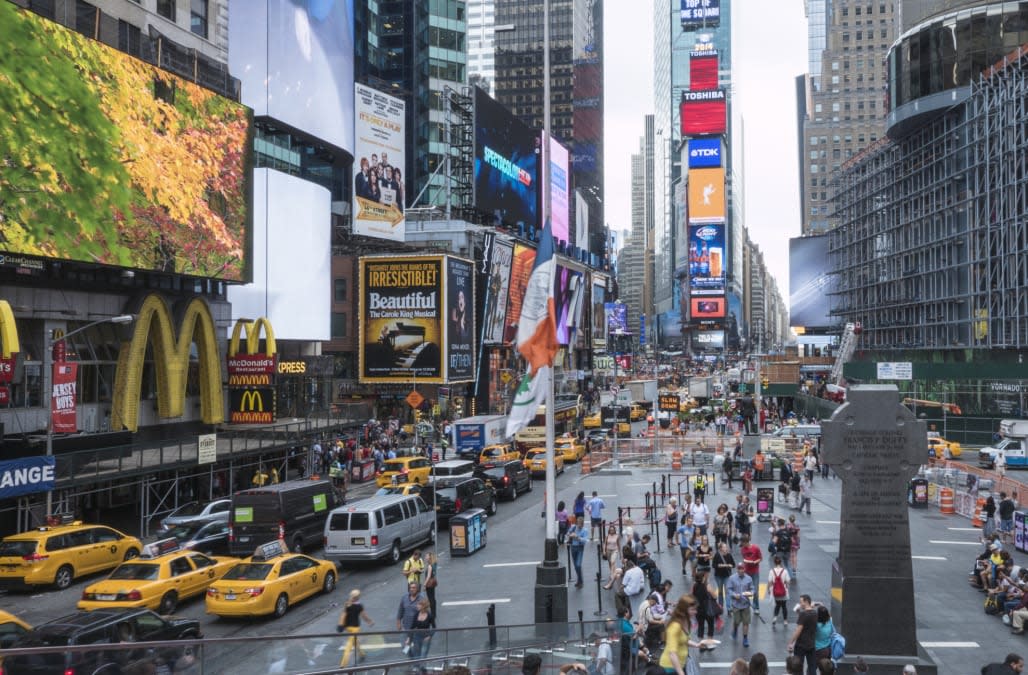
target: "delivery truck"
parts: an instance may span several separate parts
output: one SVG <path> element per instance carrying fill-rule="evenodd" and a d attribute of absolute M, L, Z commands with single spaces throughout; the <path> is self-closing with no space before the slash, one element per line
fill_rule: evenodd
<path fill-rule="evenodd" d="M 1007 468 L 1028 468 L 1028 420 L 1003 419 L 1000 423 L 999 433 L 1001 440 L 991 446 L 983 448 L 979 451 L 979 465 L 986 468 L 995 468 L 996 458 L 1002 452 Z"/>
<path fill-rule="evenodd" d="M 656 404 L 658 393 L 658 382 L 655 378 L 650 380 L 640 380 L 628 381 L 626 384 L 631 393 L 631 398 L 632 402 L 648 402 L 651 404 Z"/>
<path fill-rule="evenodd" d="M 477 459 L 483 449 L 487 446 L 505 443 L 508 439 L 506 434 L 507 416 L 503 415 L 482 415 L 456 420 L 452 425 L 451 433 L 452 435 L 451 444 L 459 458 Z"/>

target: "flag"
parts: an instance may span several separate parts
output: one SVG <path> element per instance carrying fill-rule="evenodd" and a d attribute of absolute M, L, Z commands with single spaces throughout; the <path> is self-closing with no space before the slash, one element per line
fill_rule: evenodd
<path fill-rule="evenodd" d="M 555 304 L 553 293 L 553 276 L 555 264 L 551 226 L 548 221 L 544 228 L 523 301 L 515 341 L 518 350 L 529 363 L 529 371 L 522 380 L 516 392 L 507 424 L 507 437 L 513 435 L 528 425 L 535 416 L 537 407 L 543 404 L 549 389 L 552 363 L 558 349 Z"/>

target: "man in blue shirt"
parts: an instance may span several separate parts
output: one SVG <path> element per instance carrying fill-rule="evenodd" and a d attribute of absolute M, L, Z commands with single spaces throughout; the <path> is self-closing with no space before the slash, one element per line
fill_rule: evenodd
<path fill-rule="evenodd" d="M 741 623 L 743 634 L 743 644 L 744 648 L 749 648 L 748 635 L 748 629 L 751 619 L 751 599 L 755 593 L 753 581 L 746 573 L 744 564 L 740 563 L 737 567 L 737 574 L 730 577 L 726 583 L 726 594 L 731 612 L 733 623 L 732 639 L 737 640 L 738 629 Z"/>
<path fill-rule="evenodd" d="M 603 527 L 602 510 L 606 506 L 603 500 L 599 497 L 597 492 L 593 490 L 591 499 L 586 504 L 586 509 L 590 517 L 590 534 L 593 529 L 598 530 L 598 537 L 602 539 L 603 533 Z"/>
<path fill-rule="evenodd" d="M 585 547 L 589 540 L 589 530 L 586 529 L 582 518 L 578 518 L 575 523 L 569 529 L 566 536 L 569 543 L 573 566 L 577 575 L 577 579 L 576 588 L 583 588 L 582 563 Z"/>

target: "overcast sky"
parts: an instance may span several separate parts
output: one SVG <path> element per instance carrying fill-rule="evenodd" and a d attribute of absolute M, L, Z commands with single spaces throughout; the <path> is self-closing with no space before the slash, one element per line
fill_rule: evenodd
<path fill-rule="evenodd" d="M 743 156 L 745 215 L 751 238 L 758 244 L 786 302 L 788 298 L 788 238 L 800 235 L 800 214 L 796 135 L 795 77 L 807 71 L 806 26 L 802 0 L 733 0 L 733 96 L 743 118 L 744 140 L 730 139 L 736 163 Z M 653 0 L 605 0 L 604 66 L 605 70 L 605 208 L 607 223 L 615 230 L 630 229 L 630 157 L 638 152 L 644 116 L 653 112 Z"/>

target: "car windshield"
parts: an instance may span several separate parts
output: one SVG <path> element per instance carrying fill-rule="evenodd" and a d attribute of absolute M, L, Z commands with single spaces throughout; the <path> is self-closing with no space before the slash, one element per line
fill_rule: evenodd
<path fill-rule="evenodd" d="M 180 507 L 171 513 L 171 517 L 187 517 L 201 515 L 203 512 L 203 506 L 194 502 Z"/>
<path fill-rule="evenodd" d="M 225 580 L 263 580 L 270 574 L 273 565 L 264 563 L 243 563 L 235 566 L 226 573 L 223 578 Z"/>
<path fill-rule="evenodd" d="M 384 464 L 384 469 L 387 471 L 402 471 L 407 464 L 404 460 L 397 459 L 395 460 L 386 460 Z"/>
<path fill-rule="evenodd" d="M 4 541 L 0 543 L 0 557 L 23 557 L 34 553 L 37 545 L 35 541 Z"/>
<path fill-rule="evenodd" d="M 494 467 L 492 468 L 488 468 L 483 471 L 484 475 L 494 478 L 502 478 L 505 474 L 504 468 L 500 467 Z"/>
<path fill-rule="evenodd" d="M 531 459 L 545 459 L 545 450 L 539 450 L 535 451 L 529 451 L 526 456 Z"/>
<path fill-rule="evenodd" d="M 108 577 L 113 580 L 154 580 L 158 579 L 159 573 L 159 564 L 134 563 L 127 563 L 121 565 Z"/>
<path fill-rule="evenodd" d="M 198 531 L 204 527 L 205 523 L 201 523 L 199 524 L 190 524 L 174 526 L 168 529 L 166 533 L 166 536 L 174 538 L 178 541 L 189 541 L 195 536 Z"/>

